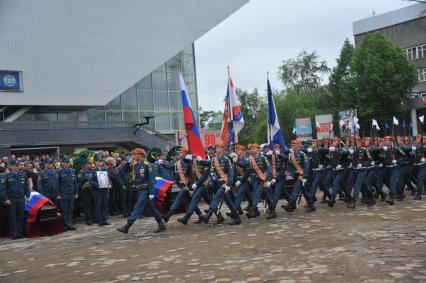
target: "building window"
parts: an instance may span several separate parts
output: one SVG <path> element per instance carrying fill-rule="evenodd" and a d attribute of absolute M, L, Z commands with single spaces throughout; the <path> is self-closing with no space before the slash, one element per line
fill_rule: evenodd
<path fill-rule="evenodd" d="M 168 93 L 166 92 L 154 92 L 154 96 L 155 110 L 158 111 L 168 111 L 169 109 L 169 104 Z"/>
<path fill-rule="evenodd" d="M 425 58 L 426 56 L 426 44 L 422 45 L 421 45 L 417 47 L 417 57 L 418 59 Z"/>
<path fill-rule="evenodd" d="M 138 91 L 138 97 L 139 109 L 142 110 L 149 110 L 153 111 L 154 109 L 153 95 L 152 91 Z"/>
<path fill-rule="evenodd" d="M 419 69 L 418 72 L 419 82 L 426 82 L 426 68 L 421 68 L 423 69 Z"/>
<path fill-rule="evenodd" d="M 405 50 L 407 55 L 408 60 L 414 60 L 415 58 L 415 53 L 416 47 L 412 48 L 408 48 Z"/>

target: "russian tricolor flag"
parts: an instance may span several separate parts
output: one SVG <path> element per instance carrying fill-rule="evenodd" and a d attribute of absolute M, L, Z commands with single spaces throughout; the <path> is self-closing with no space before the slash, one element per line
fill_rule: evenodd
<path fill-rule="evenodd" d="M 28 215 L 27 222 L 28 222 L 32 223 L 36 221 L 38 212 L 41 207 L 48 203 L 53 206 L 55 206 L 48 198 L 44 196 L 37 192 L 31 192 L 31 193 L 30 197 L 28 201 L 25 205 L 25 211 L 26 211 Z"/>
<path fill-rule="evenodd" d="M 167 192 L 173 183 L 173 181 L 167 180 L 160 177 L 155 177 L 156 182 L 154 196 L 156 200 L 163 202 L 165 198 L 165 196 Z"/>
<path fill-rule="evenodd" d="M 185 127 L 187 134 L 188 146 L 191 153 L 200 157 L 203 159 L 207 159 L 205 153 L 198 128 L 190 102 L 187 94 L 186 85 L 184 80 L 182 74 L 179 74 L 180 80 L 182 101 L 183 107 L 184 121 Z"/>

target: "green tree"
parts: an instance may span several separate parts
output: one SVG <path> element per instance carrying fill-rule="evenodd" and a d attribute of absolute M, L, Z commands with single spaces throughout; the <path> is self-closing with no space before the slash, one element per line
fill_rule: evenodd
<path fill-rule="evenodd" d="M 279 68 L 278 76 L 279 78 L 286 88 L 292 88 L 297 91 L 307 92 L 313 94 L 319 89 L 322 83 L 322 79 L 323 75 L 327 74 L 330 70 L 325 61 L 320 61 L 319 57 L 315 51 L 309 53 L 306 51 L 302 51 L 296 58 L 284 60 Z"/>
<path fill-rule="evenodd" d="M 362 122 L 361 126 L 370 128 L 371 118 L 381 121 L 390 121 L 393 116 L 403 111 L 403 103 L 406 102 L 408 93 L 417 83 L 417 74 L 414 64 L 407 59 L 406 55 L 401 48 L 391 42 L 386 36 L 381 33 L 371 33 L 364 36 L 360 45 L 354 52 L 352 65 L 353 75 L 352 83 L 355 105 Z"/>
<path fill-rule="evenodd" d="M 337 65 L 333 69 L 330 75 L 329 82 L 329 89 L 332 95 L 331 96 L 329 102 L 333 107 L 334 112 L 342 111 L 349 107 L 354 105 L 352 79 L 353 81 L 352 60 L 354 51 L 354 47 L 347 38 L 342 48 L 340 54 L 339 58 L 337 60 Z"/>
<path fill-rule="evenodd" d="M 250 143 L 264 143 L 266 140 L 266 120 L 267 106 L 265 98 L 260 96 L 257 89 L 255 89 L 251 92 L 245 91 L 237 88 L 236 93 L 240 100 L 241 104 L 241 110 L 243 114 L 244 120 L 244 125 L 243 129 L 239 133 L 238 138 L 240 143 L 246 145 Z"/>
<path fill-rule="evenodd" d="M 210 120 L 211 121 L 215 116 L 215 112 L 213 111 L 200 111 L 200 120 L 201 128 L 204 129 Z"/>

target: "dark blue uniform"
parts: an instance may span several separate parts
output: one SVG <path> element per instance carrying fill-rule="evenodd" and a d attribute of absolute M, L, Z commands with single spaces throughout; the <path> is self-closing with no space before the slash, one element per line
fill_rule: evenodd
<path fill-rule="evenodd" d="M 73 224 L 74 203 L 75 197 L 78 191 L 77 178 L 74 169 L 70 168 L 66 169 L 67 168 L 63 168 L 59 170 L 59 183 L 61 200 L 60 201 L 61 212 L 64 219 L 64 230 L 74 229 Z"/>
<path fill-rule="evenodd" d="M 82 198 L 83 198 L 83 207 L 84 211 L 85 221 L 87 225 L 91 225 L 94 219 L 94 215 L 92 215 L 94 200 L 94 189 L 96 181 L 95 182 L 94 173 L 92 169 L 81 169 L 78 175 L 78 182 Z"/>
<path fill-rule="evenodd" d="M 54 169 L 46 169 L 39 174 L 38 179 L 38 191 L 42 194 L 48 198 L 56 205 L 57 205 L 59 193 L 59 173 Z"/>
<path fill-rule="evenodd" d="M 301 190 L 307 203 L 310 207 L 313 205 L 310 198 L 309 192 L 306 186 L 306 181 L 309 177 L 310 167 L 310 160 L 305 153 L 301 151 L 291 152 L 288 159 L 287 166 L 288 170 L 295 181 L 293 189 L 288 205 L 283 208 L 289 212 L 293 211 L 296 207 L 296 202 Z M 300 167 L 301 172 L 299 172 L 297 167 Z M 297 166 L 296 168 L 295 163 Z"/>
<path fill-rule="evenodd" d="M 7 173 L 4 172 L 4 168 L 2 169 L 0 168 L 2 171 L 0 174 L 0 237 L 3 231 L 3 223 L 4 207 L 4 203 L 6 200 L 6 196 L 7 180 L 6 175 L 7 177 Z"/>
<path fill-rule="evenodd" d="M 111 177 L 109 173 L 107 172 L 107 168 L 103 167 L 105 168 L 97 168 L 93 170 L 94 180 L 93 187 L 94 191 L 95 207 L 96 218 L 98 222 L 99 226 L 108 225 L 109 225 L 108 221 L 108 209 L 109 211 L 108 204 L 109 192 L 111 185 Z M 107 175 L 108 173 L 109 181 L 109 188 L 103 188 L 100 187 L 97 174 L 99 172 L 106 172 Z"/>
<path fill-rule="evenodd" d="M 6 174 L 6 192 L 5 199 L 10 201 L 11 203 L 9 207 L 9 220 L 10 234 L 13 239 L 23 237 L 23 225 L 25 202 L 25 197 L 30 198 L 30 192 L 28 184 L 28 178 L 26 174 L 22 172 L 17 171 Z"/>

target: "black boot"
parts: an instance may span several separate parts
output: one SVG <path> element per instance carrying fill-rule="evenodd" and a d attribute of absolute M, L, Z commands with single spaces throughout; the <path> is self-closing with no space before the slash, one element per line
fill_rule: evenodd
<path fill-rule="evenodd" d="M 350 200 L 347 205 L 347 208 L 354 209 L 355 209 L 355 200 Z"/>
<path fill-rule="evenodd" d="M 239 213 L 235 213 L 233 219 L 229 224 L 230 225 L 237 225 L 241 224 L 241 220 L 238 214 Z"/>
<path fill-rule="evenodd" d="M 239 215 L 243 215 L 244 213 L 242 209 L 241 208 L 241 207 L 237 209 L 237 211 Z"/>
<path fill-rule="evenodd" d="M 231 218 L 235 217 L 234 216 L 231 212 L 226 212 L 226 215 Z"/>
<path fill-rule="evenodd" d="M 166 215 L 162 215 L 162 220 L 163 218 L 164 222 L 168 223 L 169 220 L 172 214 L 173 213 L 168 212 Z"/>
<path fill-rule="evenodd" d="M 314 212 L 316 210 L 313 204 L 311 203 L 309 204 L 308 205 L 308 206 L 305 210 L 305 212 L 309 213 L 310 212 Z"/>
<path fill-rule="evenodd" d="M 417 193 L 413 198 L 413 200 L 421 200 L 422 198 L 421 193 L 417 192 Z"/>
<path fill-rule="evenodd" d="M 254 209 L 254 217 L 259 217 L 260 215 L 260 213 L 257 207 Z"/>
<path fill-rule="evenodd" d="M 133 224 L 133 222 L 129 222 L 129 220 L 125 225 L 119 228 L 117 228 L 117 231 L 122 232 L 120 233 L 128 234 L 129 229 Z"/>
<path fill-rule="evenodd" d="M 375 205 L 376 203 L 376 201 L 374 197 L 373 197 L 367 205 L 367 207 L 371 207 Z"/>
<path fill-rule="evenodd" d="M 289 203 L 285 205 L 280 206 L 287 212 L 291 212 L 295 210 L 296 208 L 297 207 L 293 204 Z"/>
<path fill-rule="evenodd" d="M 386 199 L 386 195 L 387 197 L 386 193 L 382 192 L 381 195 L 381 201 L 385 201 Z"/>
<path fill-rule="evenodd" d="M 212 210 L 208 210 L 207 214 L 205 215 L 201 215 L 199 216 L 201 220 L 202 221 L 207 224 L 208 223 L 211 216 L 212 216 L 213 212 Z"/>
<path fill-rule="evenodd" d="M 327 203 L 329 207 L 333 207 L 335 203 L 335 202 L 334 198 L 333 200 L 326 200 L 326 204 Z"/>
<path fill-rule="evenodd" d="M 273 219 L 277 218 L 277 215 L 275 210 L 273 210 L 267 215 L 266 219 L 270 220 L 268 219 Z"/>
<path fill-rule="evenodd" d="M 394 196 L 391 192 L 389 195 L 389 199 L 385 201 L 390 205 L 394 205 Z"/>
<path fill-rule="evenodd" d="M 216 224 L 218 225 L 222 224 L 225 220 L 225 219 L 221 213 L 220 212 L 216 214 L 217 220 L 216 219 Z"/>
<path fill-rule="evenodd" d="M 179 218 L 178 217 L 177 221 L 185 225 L 189 224 L 188 223 L 188 219 L 189 221 L 190 216 L 187 212 L 184 216 L 185 217 Z"/>
<path fill-rule="evenodd" d="M 250 219 L 255 217 L 254 208 L 250 208 L 248 212 L 246 214 L 247 218 L 248 218 Z"/>
<path fill-rule="evenodd" d="M 166 227 L 163 221 L 159 220 L 161 221 L 157 221 L 158 225 L 157 229 L 155 231 L 154 229 L 154 233 L 158 233 L 166 230 Z"/>

